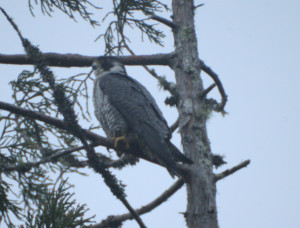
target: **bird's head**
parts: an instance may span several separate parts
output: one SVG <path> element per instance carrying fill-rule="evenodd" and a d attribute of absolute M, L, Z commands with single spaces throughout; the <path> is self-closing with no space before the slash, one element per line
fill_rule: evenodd
<path fill-rule="evenodd" d="M 93 68 L 97 76 L 102 75 L 106 73 L 117 73 L 126 74 L 126 71 L 124 65 L 121 61 L 121 60 L 116 57 L 110 56 L 106 56 L 104 57 L 99 57 L 96 59 L 94 61 L 92 65 Z"/>

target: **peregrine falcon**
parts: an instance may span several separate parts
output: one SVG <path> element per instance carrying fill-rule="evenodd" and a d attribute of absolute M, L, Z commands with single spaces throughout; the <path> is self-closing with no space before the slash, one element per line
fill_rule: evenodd
<path fill-rule="evenodd" d="M 172 133 L 154 99 L 144 86 L 134 79 L 128 76 L 124 66 L 118 58 L 110 56 L 111 57 L 100 57 L 96 59 L 92 65 L 96 76 L 94 83 L 93 99 L 95 115 L 107 136 L 114 139 L 116 149 L 121 141 L 124 146 L 134 154 L 138 156 L 157 163 L 167 168 L 172 177 L 183 175 L 176 162 L 181 162 L 190 164 L 194 163 L 179 151 L 170 141 Z"/>

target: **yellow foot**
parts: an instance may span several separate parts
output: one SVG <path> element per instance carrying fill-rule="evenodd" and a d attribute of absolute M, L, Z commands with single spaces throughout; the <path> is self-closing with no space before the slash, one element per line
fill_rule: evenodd
<path fill-rule="evenodd" d="M 130 146 L 127 138 L 126 135 L 122 135 L 124 136 L 116 137 L 114 138 L 115 142 L 114 140 L 114 147 L 115 147 L 117 148 L 120 141 L 123 141 L 121 142 L 125 143 L 125 148 L 128 149 L 129 149 Z"/>

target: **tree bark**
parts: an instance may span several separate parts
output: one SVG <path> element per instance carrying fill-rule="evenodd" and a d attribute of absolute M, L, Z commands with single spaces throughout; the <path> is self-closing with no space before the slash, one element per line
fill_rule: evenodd
<path fill-rule="evenodd" d="M 187 186 L 188 202 L 186 214 L 186 221 L 189 228 L 218 228 L 216 201 L 216 187 L 212 168 L 212 156 L 210 148 L 210 143 L 207 136 L 206 123 L 209 111 L 205 103 L 205 98 L 200 98 L 203 91 L 203 83 L 200 77 L 201 63 L 198 58 L 197 41 L 194 24 L 194 4 L 193 0 L 173 0 L 172 4 L 175 27 L 173 30 L 175 43 L 175 56 L 172 61 L 171 66 L 175 73 L 177 84 L 177 90 L 179 94 L 178 108 L 179 114 L 179 125 L 182 138 L 183 149 L 186 155 L 194 161 L 194 165 L 190 169 L 190 174 Z"/>

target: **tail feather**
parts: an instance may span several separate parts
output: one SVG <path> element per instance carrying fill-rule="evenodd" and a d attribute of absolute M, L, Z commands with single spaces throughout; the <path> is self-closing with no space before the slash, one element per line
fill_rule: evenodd
<path fill-rule="evenodd" d="M 175 175 L 179 176 L 183 176 L 180 170 L 177 166 L 175 160 L 172 155 L 172 153 L 167 142 L 163 140 L 159 134 L 158 134 L 147 124 L 140 123 L 138 128 L 134 129 L 139 133 L 139 137 L 141 137 L 145 142 L 155 156 L 167 169 L 172 177 L 174 178 Z"/>
<path fill-rule="evenodd" d="M 186 155 L 182 154 L 178 148 L 170 142 L 170 145 L 169 143 L 171 150 L 171 152 L 175 160 L 181 162 L 189 164 L 193 164 L 193 161 L 185 156 Z"/>

